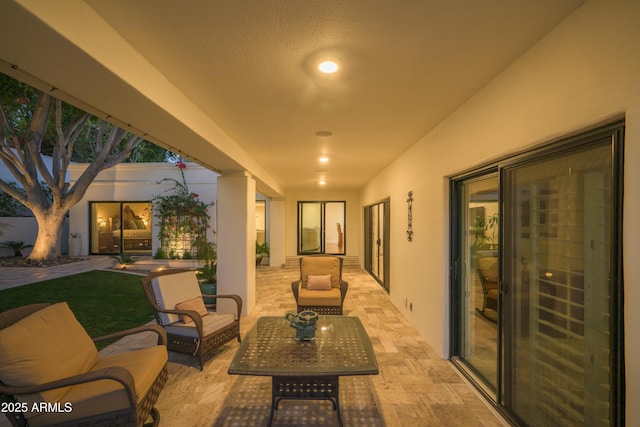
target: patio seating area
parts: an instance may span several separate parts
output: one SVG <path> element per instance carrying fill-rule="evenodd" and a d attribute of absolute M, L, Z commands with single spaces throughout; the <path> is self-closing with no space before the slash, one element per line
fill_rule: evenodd
<path fill-rule="evenodd" d="M 379 366 L 380 375 L 344 377 L 340 379 L 342 418 L 345 426 L 441 426 L 506 426 L 452 367 L 447 360 L 442 360 L 408 323 L 392 304 L 381 286 L 360 268 L 344 266 L 343 279 L 349 283 L 349 296 L 344 303 L 344 315 L 359 317 L 371 338 Z M 199 360 L 189 355 L 169 352 L 169 378 L 155 405 L 160 414 L 160 425 L 221 426 L 267 426 L 271 401 L 271 378 L 229 375 L 227 371 L 239 344 L 234 340 L 219 347 L 204 364 L 204 370 L 200 371 Z M 283 315 L 296 312 L 296 302 L 291 292 L 291 283 L 299 278 L 299 268 L 260 267 L 256 271 L 256 308 L 241 323 L 241 337 L 251 328 L 259 317 Z M 338 421 L 329 401 L 283 401 L 275 413 L 273 426 L 338 426 Z M 112 354 L 145 346 L 154 336 L 138 336 L 126 338 L 102 350 L 101 355 Z M 4 416 L 0 421 L 0 426 L 9 426 Z"/>

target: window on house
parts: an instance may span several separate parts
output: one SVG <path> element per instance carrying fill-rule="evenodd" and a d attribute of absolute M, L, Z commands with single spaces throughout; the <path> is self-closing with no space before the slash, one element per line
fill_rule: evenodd
<path fill-rule="evenodd" d="M 531 426 L 572 425 L 619 426 L 624 418 L 624 355 L 623 351 L 621 235 L 622 189 L 622 124 L 617 124 L 509 159 L 452 181 L 452 295 L 453 329 L 452 352 L 454 363 L 505 413 L 518 423 Z"/>
<path fill-rule="evenodd" d="M 115 254 L 124 253 L 151 254 L 152 248 L 152 217 L 151 202 L 131 201 L 133 202 L 90 202 L 90 252 L 94 254 Z"/>
<path fill-rule="evenodd" d="M 344 255 L 346 250 L 345 237 L 345 222 L 346 202 L 342 201 L 315 201 L 311 202 L 298 202 L 298 254 L 327 254 Z"/>

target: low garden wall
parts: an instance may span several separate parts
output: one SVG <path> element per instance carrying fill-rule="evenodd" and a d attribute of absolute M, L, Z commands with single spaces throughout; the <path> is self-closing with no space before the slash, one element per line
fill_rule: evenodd
<path fill-rule="evenodd" d="M 38 225 L 35 217 L 0 217 L 0 224 L 4 224 L 0 229 L 0 242 L 13 241 L 22 241 L 26 244 L 34 244 L 37 236 Z M 68 219 L 64 222 L 61 244 L 61 250 L 62 254 L 68 254 L 68 236 L 69 234 Z M 13 256 L 13 251 L 9 249 L 0 248 L 0 257 Z M 26 256 L 31 252 L 30 248 L 21 252 Z"/>

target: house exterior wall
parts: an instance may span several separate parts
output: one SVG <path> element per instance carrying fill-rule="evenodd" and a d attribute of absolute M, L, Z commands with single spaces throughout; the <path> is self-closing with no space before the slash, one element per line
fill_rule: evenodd
<path fill-rule="evenodd" d="M 631 326 L 640 324 L 640 311 L 633 308 L 640 304 L 640 264 L 636 261 L 640 248 L 640 221 L 636 213 L 640 210 L 640 54 L 640 2 L 628 0 L 596 1 L 586 3 L 410 149 L 367 184 L 360 194 L 360 205 L 364 206 L 387 197 L 391 197 L 391 300 L 410 322 L 443 357 L 449 356 L 449 190 L 447 177 L 498 158 L 622 117 L 626 119 L 624 193 L 624 214 L 625 334 L 627 402 L 640 401 L 640 366 L 633 361 L 640 359 L 640 330 Z M 414 193 L 413 212 L 413 243 L 406 240 L 407 216 L 406 195 L 410 189 Z M 627 425 L 640 425 L 640 407 L 627 404 Z M 414 304 L 412 312 L 403 305 L 405 297 Z"/>
<path fill-rule="evenodd" d="M 79 233 L 82 242 L 81 247 L 81 255 L 88 255 L 90 223 L 89 202 L 120 201 L 151 201 L 155 195 L 159 195 L 172 188 L 171 183 L 160 183 L 161 179 L 168 178 L 182 181 L 179 168 L 172 164 L 162 163 L 139 163 L 133 164 L 123 163 L 100 173 L 92 183 L 81 201 L 70 209 L 69 216 L 69 233 Z M 193 163 L 188 163 L 184 173 L 190 191 L 199 195 L 199 199 L 206 203 L 217 200 L 217 174 L 203 167 Z M 215 206 L 208 208 L 211 220 L 207 238 L 211 241 L 215 241 L 215 236 L 212 231 L 216 229 L 216 209 Z M 75 182 L 88 165 L 78 164 L 69 167 L 71 186 Z M 157 236 L 159 230 L 154 217 L 152 233 L 152 253 L 161 245 Z"/>

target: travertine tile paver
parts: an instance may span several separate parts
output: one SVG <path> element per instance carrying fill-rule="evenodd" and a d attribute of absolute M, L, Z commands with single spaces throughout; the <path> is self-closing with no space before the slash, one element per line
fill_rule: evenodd
<path fill-rule="evenodd" d="M 0 290 L 40 281 L 62 277 L 83 272 L 111 267 L 114 263 L 108 256 L 91 256 L 84 260 L 57 266 L 45 267 L 0 267 Z"/>
<path fill-rule="evenodd" d="M 358 267 L 346 267 L 343 275 L 350 285 L 344 307 L 346 315 L 359 316 L 372 339 L 380 370 L 379 376 L 346 377 L 340 378 L 340 398 L 345 426 L 393 427 L 398 426 L 471 426 L 494 427 L 507 425 L 494 414 L 470 386 L 458 375 L 449 362 L 440 358 L 391 303 L 388 296 L 376 281 Z M 161 426 L 266 426 L 270 404 L 271 382 L 267 377 L 231 376 L 226 373 L 238 345 L 236 341 L 220 347 L 220 351 L 206 363 L 203 373 L 199 371 L 196 359 L 186 355 L 170 353 L 169 380 L 156 405 L 161 415 Z M 256 276 L 256 308 L 240 322 L 242 336 L 253 325 L 258 317 L 280 315 L 295 311 L 295 303 L 289 284 L 298 277 L 298 268 L 259 267 Z M 337 426 L 337 420 L 328 401 L 283 401 L 274 418 L 273 426 Z M 143 346 L 148 337 L 139 337 L 119 342 L 102 351 L 108 353 Z M 76 265 L 81 269 L 110 265 L 109 258 Z M 23 275 L 24 280 L 29 280 L 37 275 L 31 273 Z M 5 420 L 0 420 L 0 426 L 9 425 Z M 8 278 L 4 276 L 0 281 L 0 287 Z M 52 273 L 63 274 L 61 269 Z"/>

